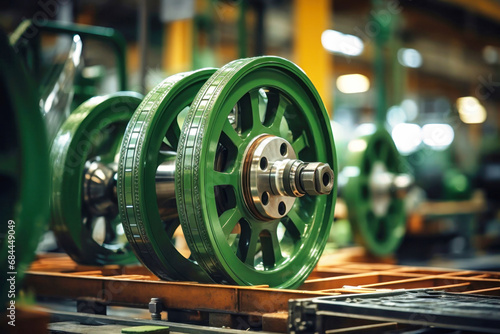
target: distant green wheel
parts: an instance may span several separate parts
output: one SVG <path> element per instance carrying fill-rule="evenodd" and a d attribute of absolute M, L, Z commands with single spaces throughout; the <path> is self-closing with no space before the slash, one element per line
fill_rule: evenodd
<path fill-rule="evenodd" d="M 16 297 L 18 295 L 24 272 L 28 267 L 32 260 L 40 238 L 44 231 L 48 221 L 49 207 L 48 203 L 49 185 L 48 151 L 46 137 L 45 126 L 38 105 L 36 94 L 36 87 L 26 72 L 4 34 L 0 30 L 0 94 L 2 103 L 0 129 L 0 266 L 2 270 L 0 274 L 1 286 L 0 305 L 5 313 L 4 307 L 11 285 L 6 279 L 15 276 L 14 288 Z"/>
<path fill-rule="evenodd" d="M 336 195 L 335 176 L 331 168 L 336 170 L 335 149 L 328 116 L 319 95 L 305 73 L 292 63 L 282 58 L 274 57 L 260 57 L 233 61 L 216 72 L 199 91 L 183 126 L 178 146 L 175 172 L 176 194 L 180 220 L 188 244 L 194 258 L 215 282 L 245 285 L 266 284 L 273 287 L 293 288 L 300 285 L 314 268 L 324 248 L 332 221 Z"/>
<path fill-rule="evenodd" d="M 118 177 L 118 193 L 121 217 L 128 238 L 140 260 L 156 275 L 165 280 L 186 280 L 202 282 L 213 282 L 190 256 L 188 247 L 180 247 L 185 244 L 177 212 L 174 178 L 175 162 L 181 128 L 188 110 L 198 91 L 210 76 L 214 73 L 216 69 L 205 69 L 196 71 L 177 74 L 166 79 L 152 90 L 137 109 L 127 128 L 121 152 Z"/>
<path fill-rule="evenodd" d="M 348 146 L 348 161 L 343 173 L 349 177 L 344 190 L 344 195 L 348 210 L 349 219 L 353 227 L 356 237 L 367 249 L 371 253 L 378 256 L 383 256 L 393 253 L 399 246 L 404 236 L 405 230 L 406 217 L 403 198 L 406 191 L 412 181 L 408 174 L 405 174 L 400 161 L 400 155 L 389 133 L 383 129 L 379 129 L 371 133 L 364 135 L 351 141 Z"/>
<path fill-rule="evenodd" d="M 127 240 L 118 213 L 118 207 L 116 195 L 116 172 L 122 138 L 129 120 L 141 101 L 142 95 L 131 92 L 121 92 L 101 97 L 95 97 L 81 104 L 62 125 L 52 146 L 50 157 L 53 165 L 52 172 L 53 187 L 52 192 L 52 226 L 59 244 L 78 263 L 95 265 L 114 264 L 129 264 L 137 261 Z"/>

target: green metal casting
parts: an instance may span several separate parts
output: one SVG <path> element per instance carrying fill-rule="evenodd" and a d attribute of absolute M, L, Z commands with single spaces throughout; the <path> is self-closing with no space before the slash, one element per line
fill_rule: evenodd
<path fill-rule="evenodd" d="M 374 194 L 372 186 L 373 178 L 373 169 L 376 165 L 383 166 L 389 173 L 396 174 L 404 173 L 399 159 L 400 155 L 390 135 L 386 130 L 380 129 L 373 133 L 362 136 L 350 142 L 347 165 L 344 170 L 348 170 L 350 176 L 343 192 L 348 209 L 349 219 L 359 242 L 365 246 L 370 253 L 379 256 L 391 254 L 398 248 L 404 236 L 406 219 L 403 199 L 397 197 L 395 192 L 390 192 L 390 196 L 387 211 L 379 215 L 375 214 L 374 207 L 380 203 L 374 202 L 380 194 Z"/>
<path fill-rule="evenodd" d="M 335 149 L 327 113 L 319 95 L 305 73 L 292 63 L 280 57 L 259 57 L 233 61 L 220 69 L 208 80 L 198 93 L 190 109 L 182 129 L 178 145 L 175 175 L 177 205 L 181 224 L 193 257 L 215 282 L 245 285 L 267 284 L 272 287 L 294 288 L 300 286 L 314 268 L 325 246 L 332 221 L 336 197 L 336 186 L 329 195 L 298 197 L 289 213 L 280 220 L 262 221 L 254 218 L 245 205 L 240 179 L 245 149 L 254 138 L 266 134 L 282 137 L 292 144 L 299 160 L 326 162 L 337 172 Z M 235 129 L 231 122 L 232 112 L 235 105 L 241 112 L 241 123 Z"/>
<path fill-rule="evenodd" d="M 118 159 L 122 138 L 129 120 L 142 99 L 140 94 L 132 92 L 121 92 L 101 97 L 95 97 L 85 102 L 74 111 L 61 127 L 52 146 L 50 156 L 52 164 L 52 194 L 51 199 L 52 227 L 59 243 L 70 256 L 78 263 L 97 265 L 112 264 L 127 264 L 137 261 L 128 243 L 117 210 L 111 210 L 102 215 L 95 214 L 85 205 L 84 198 L 88 194 L 84 192 L 85 172 L 91 162 L 95 161 L 112 167 L 118 164 Z M 105 235 L 99 239 L 96 235 Z"/>
<path fill-rule="evenodd" d="M 166 79 L 152 90 L 145 98 L 134 114 L 127 128 L 120 155 L 118 178 L 118 194 L 119 208 L 126 234 L 138 257 L 156 275 L 165 280 L 183 280 L 203 282 L 214 282 L 191 258 L 184 257 L 174 245 L 178 240 L 176 233 L 180 224 L 175 203 L 175 196 L 161 207 L 157 204 L 156 182 L 155 178 L 159 165 L 175 158 L 175 153 L 179 148 L 179 139 L 185 115 L 198 91 L 216 69 L 204 69 L 196 71 L 177 74 Z M 160 209 L 167 210 L 165 218 L 160 216 Z M 172 177 L 172 189 L 174 186 Z"/>

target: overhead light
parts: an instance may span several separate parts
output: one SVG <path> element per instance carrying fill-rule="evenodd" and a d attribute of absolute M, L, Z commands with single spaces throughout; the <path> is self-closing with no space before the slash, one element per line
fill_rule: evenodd
<path fill-rule="evenodd" d="M 443 150 L 447 148 L 453 142 L 454 136 L 454 131 L 452 127 L 448 124 L 427 124 L 422 127 L 423 142 L 427 145 L 436 150 Z"/>
<path fill-rule="evenodd" d="M 410 154 L 416 151 L 422 141 L 422 135 L 421 128 L 417 124 L 405 123 L 400 123 L 393 128 L 392 133 L 392 137 L 396 146 L 398 150 L 401 154 L 406 155 Z"/>
<path fill-rule="evenodd" d="M 360 175 L 360 171 L 359 167 L 355 166 L 347 166 L 343 168 L 341 173 L 346 177 L 348 178 L 351 177 L 356 177 Z"/>
<path fill-rule="evenodd" d="M 417 68 L 421 67 L 422 63 L 422 57 L 419 51 L 416 50 L 411 48 L 402 48 L 398 50 L 397 57 L 400 64 L 406 67 L 413 68 Z"/>
<path fill-rule="evenodd" d="M 387 121 L 391 127 L 393 127 L 397 125 L 397 124 L 404 123 L 407 119 L 406 115 L 402 107 L 395 105 L 397 106 L 393 106 L 388 109 L 386 119 L 387 117 Z"/>
<path fill-rule="evenodd" d="M 483 48 L 483 57 L 486 62 L 487 63 L 491 65 L 496 64 L 499 62 L 499 49 L 496 47 L 489 45 L 488 45 Z"/>
<path fill-rule="evenodd" d="M 407 121 L 411 121 L 415 120 L 418 115 L 418 106 L 415 100 L 411 99 L 406 99 L 402 101 L 401 106 L 401 107 L 404 111 L 406 115 Z"/>
<path fill-rule="evenodd" d="M 361 74 L 349 74 L 347 75 L 342 75 L 338 77 L 336 82 L 338 90 L 343 93 L 348 94 L 366 92 L 370 88 L 370 84 L 369 79 L 365 76 Z"/>
<path fill-rule="evenodd" d="M 367 143 L 365 140 L 361 139 L 355 139 L 351 141 L 350 141 L 348 145 L 348 150 L 351 152 L 361 152 L 367 149 Z"/>
<path fill-rule="evenodd" d="M 484 107 L 477 98 L 470 96 L 465 97 L 457 98 L 457 107 L 459 114 L 460 118 L 464 123 L 471 124 L 478 124 L 483 123 L 486 119 L 487 115 L 486 111 Z"/>
<path fill-rule="evenodd" d="M 322 44 L 325 49 L 331 52 L 336 53 L 342 54 L 350 56 L 357 56 L 361 54 L 364 48 L 364 44 L 360 38 L 356 36 L 342 33 L 338 31 L 332 30 L 326 30 L 322 33 L 321 40 Z"/>
<path fill-rule="evenodd" d="M 355 136 L 358 137 L 371 135 L 376 132 L 377 128 L 375 124 L 371 123 L 362 123 L 354 130 Z"/>

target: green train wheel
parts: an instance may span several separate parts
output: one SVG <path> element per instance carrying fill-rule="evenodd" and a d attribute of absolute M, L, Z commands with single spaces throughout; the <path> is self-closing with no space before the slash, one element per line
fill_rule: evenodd
<path fill-rule="evenodd" d="M 18 295 L 24 272 L 28 267 L 34 256 L 35 250 L 48 222 L 49 206 L 48 200 L 49 184 L 48 151 L 44 123 L 40 113 L 36 96 L 36 87 L 26 72 L 8 41 L 7 37 L 0 30 L 0 91 L 2 106 L 0 128 L 0 197 L 0 265 L 1 292 L 0 301 L 2 308 L 8 299 L 13 300 L 14 295 L 8 296 L 10 289 L 14 288 L 14 294 Z M 6 281 L 14 275 L 16 281 Z"/>
<path fill-rule="evenodd" d="M 404 236 L 405 230 L 406 217 L 402 193 L 409 183 L 408 175 L 403 173 L 399 153 L 389 133 L 383 129 L 379 129 L 350 141 L 348 147 L 347 166 L 343 169 L 349 171 L 349 177 L 343 193 L 348 209 L 348 215 L 357 239 L 371 253 L 377 256 L 383 256 L 393 253 L 399 246 Z"/>
<path fill-rule="evenodd" d="M 53 184 L 52 195 L 52 228 L 61 247 L 78 263 L 95 265 L 116 264 L 129 264 L 137 261 L 126 238 L 118 213 L 118 206 L 116 196 L 116 172 L 122 138 L 129 120 L 141 101 L 142 95 L 132 92 L 122 92 L 100 97 L 95 97 L 86 101 L 77 108 L 62 125 L 52 146 L 50 157 L 53 164 L 52 173 Z"/>
<path fill-rule="evenodd" d="M 118 177 L 118 194 L 122 221 L 126 234 L 136 253 L 146 267 L 159 277 L 168 280 L 188 280 L 202 282 L 213 282 L 190 256 L 189 250 L 183 251 L 179 244 L 185 242 L 182 236 L 175 198 L 174 171 L 180 131 L 187 111 L 198 91 L 210 76 L 214 73 L 216 69 L 205 69 L 196 71 L 177 74 L 166 79 L 152 90 L 137 109 L 127 128 L 121 152 Z"/>
<path fill-rule="evenodd" d="M 336 170 L 335 149 L 328 116 L 319 95 L 305 73 L 292 63 L 280 57 L 258 57 L 233 61 L 216 72 L 199 91 L 183 126 L 178 147 L 175 175 L 177 204 L 182 227 L 193 256 L 201 266 L 216 282 L 246 285 L 266 284 L 273 287 L 293 288 L 299 286 L 314 268 L 324 248 L 332 221 L 336 195 L 335 176 L 329 166 Z M 303 164 L 302 160 L 320 162 Z"/>

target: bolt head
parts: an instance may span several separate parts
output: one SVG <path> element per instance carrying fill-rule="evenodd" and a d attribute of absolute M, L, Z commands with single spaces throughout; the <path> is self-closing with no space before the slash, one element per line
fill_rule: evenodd
<path fill-rule="evenodd" d="M 334 171 L 330 168 L 329 164 L 322 163 L 315 169 L 315 175 L 316 191 L 320 194 L 328 194 L 332 191 L 334 183 Z"/>
<path fill-rule="evenodd" d="M 317 162 L 312 163 L 308 163 L 301 172 L 301 184 L 305 192 L 310 195 L 320 195 L 329 194 L 333 188 L 334 180 L 334 175 L 333 171 L 328 164 Z"/>
<path fill-rule="evenodd" d="M 157 302 L 151 301 L 149 304 L 149 312 L 152 313 L 161 313 L 163 309 L 162 304 L 161 302 Z"/>

